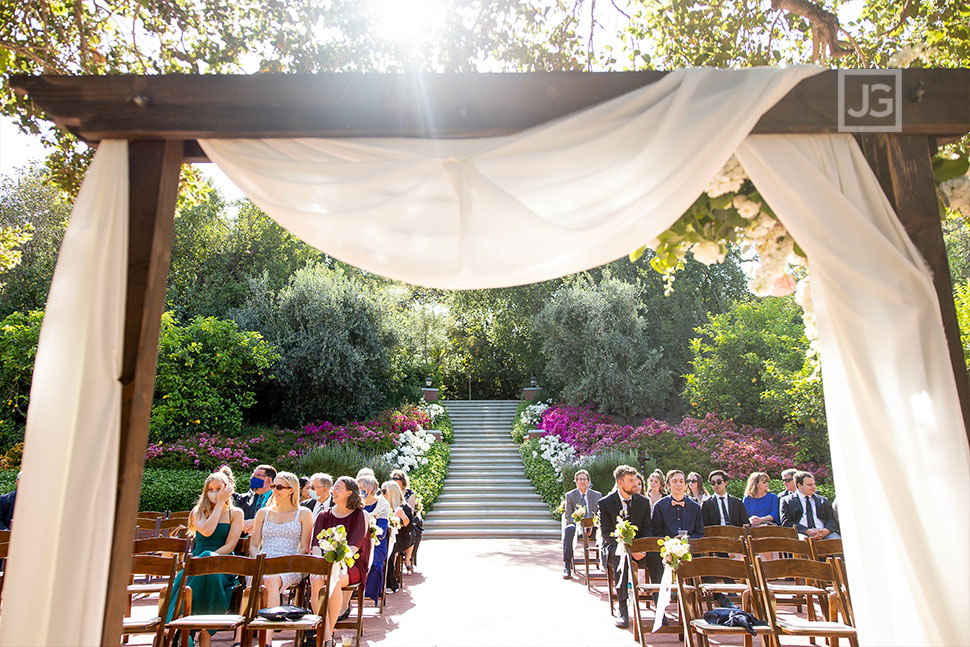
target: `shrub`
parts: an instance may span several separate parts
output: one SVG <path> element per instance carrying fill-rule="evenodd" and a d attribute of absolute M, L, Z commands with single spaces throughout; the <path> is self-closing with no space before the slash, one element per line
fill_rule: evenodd
<path fill-rule="evenodd" d="M 431 511 L 443 487 L 444 481 L 447 475 L 450 458 L 450 445 L 443 442 L 434 442 L 425 456 L 428 462 L 419 466 L 408 474 L 409 484 L 421 497 L 425 512 Z"/>
<path fill-rule="evenodd" d="M 10 448 L 0 460 L 0 468 L 7 469 L 13 469 L 20 467 L 22 460 L 24 447 L 24 443 L 20 442 Z"/>
<path fill-rule="evenodd" d="M 6 469 L 0 468 L 0 494 L 5 494 L 14 490 L 16 486 L 16 476 L 19 470 L 15 469 Z"/>
<path fill-rule="evenodd" d="M 530 432 L 537 429 L 541 423 L 543 414 L 548 410 L 552 403 L 552 399 L 545 402 L 539 401 L 534 402 L 532 401 L 522 400 L 517 407 L 512 428 L 512 441 L 519 445 Z"/>
<path fill-rule="evenodd" d="M 562 484 L 565 491 L 569 491 L 575 487 L 575 473 L 580 469 L 586 469 L 590 474 L 592 487 L 604 495 L 613 489 L 615 484 L 613 472 L 618 465 L 624 464 L 636 467 L 646 477 L 656 467 L 651 459 L 645 456 L 642 462 L 635 451 L 608 450 L 599 454 L 584 458 L 563 467 L 562 476 Z"/>
<path fill-rule="evenodd" d="M 18 423 L 11 419 L 7 418 L 0 421 L 0 452 L 5 452 L 14 446 L 24 441 L 25 431 L 25 425 Z"/>
<path fill-rule="evenodd" d="M 376 478 L 382 482 L 388 479 L 391 471 L 397 467 L 378 454 L 367 452 L 357 447 L 350 445 L 335 444 L 316 448 L 298 460 L 299 473 L 309 475 L 318 472 L 328 473 L 336 479 L 341 476 L 355 476 L 362 467 L 370 467 L 375 473 Z"/>
<path fill-rule="evenodd" d="M 551 511 L 555 511 L 565 492 L 556 471 L 548 460 L 541 457 L 539 439 L 531 439 L 523 442 L 519 449 L 525 468 L 526 474 L 532 482 L 536 491 L 549 506 Z"/>
<path fill-rule="evenodd" d="M 618 280 L 605 273 L 598 284 L 585 274 L 579 276 L 574 283 L 564 285 L 551 296 L 535 319 L 534 326 L 543 336 L 542 353 L 546 361 L 545 373 L 547 378 L 562 385 L 561 395 L 568 404 L 594 406 L 629 418 L 662 407 L 672 384 L 670 371 L 661 367 L 662 352 L 649 345 L 641 285 Z"/>
<path fill-rule="evenodd" d="M 447 411 L 442 405 L 435 403 L 423 403 L 417 407 L 428 416 L 430 428 L 432 430 L 440 431 L 442 440 L 450 445 L 454 440 L 454 432 L 453 423 Z"/>
<path fill-rule="evenodd" d="M 546 433 L 558 435 L 563 441 L 573 445 L 580 454 L 591 454 L 590 446 L 600 438 L 597 431 L 597 426 L 605 424 L 612 424 L 612 420 L 608 416 L 595 412 L 589 407 L 575 407 L 559 404 L 548 408 L 543 413 L 538 428 Z"/>
<path fill-rule="evenodd" d="M 0 412 L 0 424 L 5 429 L 23 425 L 26 420 L 30 389 L 40 330 L 44 314 L 41 310 L 28 312 L 15 312 L 4 318 L 0 326 Z"/>
<path fill-rule="evenodd" d="M 171 313 L 165 313 L 162 317 L 154 401 L 151 416 L 150 437 L 155 441 L 166 441 L 178 438 L 188 430 L 204 430 L 211 433 L 237 435 L 241 429 L 244 411 L 255 403 L 254 385 L 257 379 L 279 356 L 257 333 L 240 331 L 236 323 L 211 317 L 197 317 L 184 327 L 178 324 Z"/>
<path fill-rule="evenodd" d="M 176 469 L 158 469 L 146 468 L 144 472 L 139 506 L 139 510 L 162 511 L 169 510 L 174 511 L 189 510 L 196 504 L 201 493 L 205 480 L 208 475 L 207 471 Z"/>

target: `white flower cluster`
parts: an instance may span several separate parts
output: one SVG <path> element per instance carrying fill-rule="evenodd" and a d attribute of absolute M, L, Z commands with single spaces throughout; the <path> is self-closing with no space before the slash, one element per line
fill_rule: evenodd
<path fill-rule="evenodd" d="M 734 155 L 732 155 L 722 168 L 709 183 L 705 189 L 705 193 L 712 198 L 717 197 L 732 192 L 738 191 L 746 178 L 746 174 L 743 168 Z"/>
<path fill-rule="evenodd" d="M 664 546 L 668 554 L 672 554 L 678 558 L 682 557 L 688 553 L 690 549 L 689 543 L 678 537 L 670 538 L 665 541 Z"/>
<path fill-rule="evenodd" d="M 576 456 L 576 451 L 572 446 L 565 443 L 556 435 L 550 435 L 539 438 L 539 445 L 540 448 L 539 455 L 544 459 L 550 463 L 556 472 L 557 479 L 561 478 L 562 474 L 562 469 L 564 465 L 573 461 Z"/>
<path fill-rule="evenodd" d="M 408 430 L 401 434 L 398 439 L 396 448 L 384 454 L 382 458 L 403 470 L 409 472 L 420 465 L 424 465 L 428 463 L 426 455 L 435 439 L 433 435 L 419 428 L 416 432 Z"/>
<path fill-rule="evenodd" d="M 436 403 L 425 403 L 421 408 L 428 414 L 431 424 L 433 425 L 439 417 L 445 413 L 445 409 L 440 405 Z"/>
<path fill-rule="evenodd" d="M 520 420 L 522 424 L 530 427 L 535 428 L 541 420 L 543 412 L 548 409 L 551 403 L 551 400 L 547 402 L 538 402 L 527 406 L 520 416 Z"/>
<path fill-rule="evenodd" d="M 758 252 L 760 262 L 749 284 L 749 288 L 759 296 L 784 296 L 793 292 L 795 287 L 794 283 L 787 274 L 788 259 L 793 253 L 794 241 L 780 221 L 762 213 L 745 231 L 745 236 Z"/>
<path fill-rule="evenodd" d="M 937 52 L 936 48 L 930 46 L 924 43 L 913 45 L 907 45 L 889 57 L 888 62 L 888 68 L 909 68 L 914 62 L 919 61 L 926 65 L 932 65 Z"/>
<path fill-rule="evenodd" d="M 945 198 L 947 203 L 950 208 L 958 212 L 967 218 L 970 218 L 970 176 L 964 175 L 946 180 L 940 184 L 940 189 Z"/>

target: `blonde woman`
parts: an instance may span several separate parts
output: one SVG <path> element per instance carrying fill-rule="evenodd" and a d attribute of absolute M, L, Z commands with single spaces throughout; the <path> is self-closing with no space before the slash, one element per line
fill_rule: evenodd
<path fill-rule="evenodd" d="M 393 514 L 401 520 L 401 526 L 395 540 L 394 551 L 390 557 L 386 582 L 387 589 L 393 593 L 400 588 L 400 583 L 396 579 L 397 568 L 396 564 L 398 560 L 406 560 L 408 549 L 412 548 L 414 537 L 414 512 L 411 506 L 405 499 L 398 482 L 391 480 L 382 484 L 384 495 L 390 505 Z"/>
<path fill-rule="evenodd" d="M 297 554 L 307 554 L 309 550 L 313 521 L 313 515 L 309 509 L 299 505 L 300 488 L 298 476 L 289 472 L 278 472 L 272 485 L 273 493 L 267 505 L 258 511 L 255 518 L 250 545 L 250 556 L 262 553 L 269 557 L 278 557 Z M 292 573 L 264 577 L 263 584 L 266 588 L 269 607 L 278 606 L 282 592 L 302 579 L 302 574 Z"/>
<path fill-rule="evenodd" d="M 711 496 L 706 491 L 702 477 L 697 472 L 689 472 L 687 479 L 687 496 L 700 505 Z"/>
<path fill-rule="evenodd" d="M 204 557 L 216 554 L 227 555 L 232 554 L 241 535 L 243 523 L 243 510 L 231 505 L 232 488 L 228 477 L 221 471 L 209 475 L 205 481 L 202 493 L 188 520 L 188 533 L 194 536 L 193 557 Z M 237 579 L 235 575 L 219 574 L 191 576 L 186 582 L 192 590 L 192 614 L 225 614 L 229 608 L 232 595 Z M 198 640 L 199 647 L 208 647 L 210 643 L 210 632 L 200 630 Z M 181 572 L 175 585 L 181 586 Z M 173 610 L 170 606 L 169 616 L 171 620 Z"/>
<path fill-rule="evenodd" d="M 663 475 L 659 473 L 659 470 L 656 470 L 649 475 L 647 482 L 647 489 L 644 495 L 650 501 L 651 509 L 651 514 L 656 503 L 665 496 L 664 483 Z"/>
<path fill-rule="evenodd" d="M 763 472 L 752 472 L 747 481 L 743 502 L 749 517 L 751 526 L 770 525 L 776 525 L 780 523 L 779 501 L 776 495 L 769 491 L 769 475 Z"/>

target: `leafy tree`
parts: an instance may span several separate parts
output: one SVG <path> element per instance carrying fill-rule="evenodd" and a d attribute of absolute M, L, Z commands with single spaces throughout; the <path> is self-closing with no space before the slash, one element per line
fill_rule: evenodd
<path fill-rule="evenodd" d="M 188 431 L 200 430 L 229 435 L 238 434 L 243 422 L 243 411 L 255 404 L 254 384 L 280 355 L 255 332 L 240 331 L 235 322 L 208 317 L 197 317 L 185 326 L 178 325 L 171 313 L 166 311 L 162 317 L 154 400 L 151 414 L 150 433 L 152 441 L 168 441 Z"/>
<path fill-rule="evenodd" d="M 419 382 L 394 360 L 401 358 L 393 351 L 400 346 L 401 332 L 396 309 L 385 300 L 381 292 L 342 271 L 317 264 L 297 271 L 286 287 L 274 293 L 264 278 L 252 280 L 247 305 L 234 314 L 241 327 L 258 331 L 281 352 L 281 357 L 273 369 L 278 380 L 261 384 L 259 416 L 293 426 L 321 420 L 365 419 L 392 403 L 393 394 L 400 393 L 402 380 L 409 380 L 416 392 Z"/>
<path fill-rule="evenodd" d="M 16 425 L 23 425 L 26 420 L 34 362 L 43 315 L 42 311 L 15 312 L 7 316 L 0 324 L 0 409 L 3 413 L 0 417 L 0 424 L 9 421 Z"/>
<path fill-rule="evenodd" d="M 820 378 L 813 375 L 814 367 L 806 362 L 807 340 L 804 335 L 800 309 L 791 298 L 767 298 L 739 302 L 727 313 L 711 316 L 709 322 L 696 330 L 701 335 L 691 341 L 693 372 L 687 375 L 684 396 L 689 404 L 691 415 L 701 417 L 710 413 L 742 423 L 768 428 L 797 427 L 823 428 L 825 421 Z"/>
<path fill-rule="evenodd" d="M 961 283 L 956 285 L 954 289 L 954 298 L 959 326 L 961 331 L 961 341 L 966 363 L 970 368 L 970 277 Z"/>
<path fill-rule="evenodd" d="M 662 352 L 649 345 L 640 284 L 624 282 L 606 275 L 596 284 L 585 273 L 556 291 L 536 318 L 535 324 L 542 336 L 542 353 L 546 360 L 546 375 L 562 385 L 562 396 L 568 404 L 587 405 L 631 419 L 638 414 L 644 414 L 663 406 L 664 398 L 670 387 L 670 372 L 660 367 Z"/>

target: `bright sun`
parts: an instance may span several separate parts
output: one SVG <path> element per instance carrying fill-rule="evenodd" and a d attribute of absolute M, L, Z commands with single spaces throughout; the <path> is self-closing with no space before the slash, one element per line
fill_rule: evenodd
<path fill-rule="evenodd" d="M 433 35 L 443 22 L 443 10 L 438 0 L 375 0 L 374 7 L 377 24 L 377 30 L 381 37 L 394 41 L 405 40 L 419 40 Z"/>

